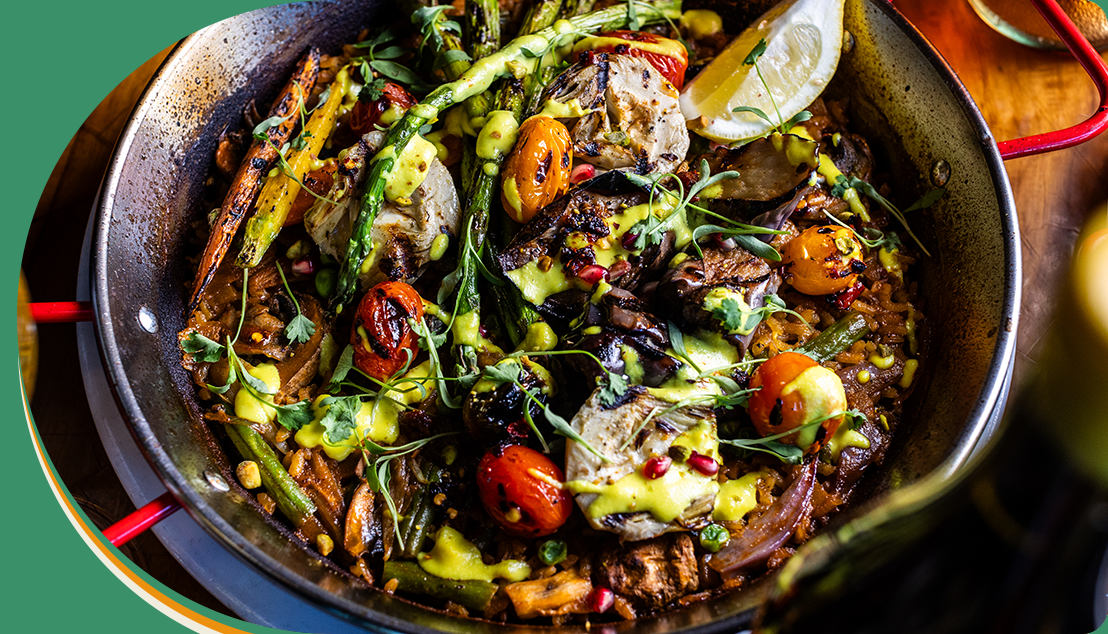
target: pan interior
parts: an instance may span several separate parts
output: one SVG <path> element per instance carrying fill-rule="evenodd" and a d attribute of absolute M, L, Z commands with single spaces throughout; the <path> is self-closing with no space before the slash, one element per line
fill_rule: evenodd
<path fill-rule="evenodd" d="M 204 29 L 183 42 L 156 76 L 121 137 L 106 180 L 94 237 L 93 289 L 98 337 L 112 388 L 139 443 L 171 491 L 180 498 L 192 516 L 229 549 L 302 596 L 366 626 L 403 631 L 498 632 L 543 629 L 456 619 L 367 588 L 295 541 L 242 490 L 212 487 L 212 473 L 234 483 L 233 472 L 201 419 L 191 381 L 180 366 L 176 334 L 183 326 L 184 299 L 192 274 L 180 250 L 201 210 L 196 208 L 221 129 L 238 124 L 245 104 L 276 93 L 309 43 L 332 52 L 389 8 L 386 3 L 364 0 L 355 2 L 312 2 L 278 6 L 238 16 Z M 934 207 L 910 218 L 934 255 L 919 264 L 932 342 L 924 386 L 883 464 L 863 478 L 872 505 L 890 490 L 906 487 L 933 473 L 952 473 L 963 463 L 984 429 L 1012 355 L 1018 284 L 1018 241 L 1009 188 L 993 143 L 975 107 L 951 73 L 907 23 L 881 0 L 848 0 L 845 25 L 854 38 L 854 49 L 844 56 L 831 92 L 850 99 L 854 126 L 867 137 L 897 185 L 898 200 L 909 202 L 929 189 L 931 167 L 941 160 L 951 167 L 946 196 Z M 766 580 L 745 590 L 658 617 L 602 627 L 606 631 L 733 631 L 740 628 L 764 594 Z"/>

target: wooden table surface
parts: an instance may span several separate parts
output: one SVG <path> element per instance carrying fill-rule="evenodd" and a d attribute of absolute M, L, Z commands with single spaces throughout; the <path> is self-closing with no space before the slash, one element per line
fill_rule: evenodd
<path fill-rule="evenodd" d="M 929 38 L 963 80 L 998 141 L 1073 125 L 1093 112 L 1098 102 L 1096 90 L 1079 65 L 1069 55 L 1029 49 L 1005 39 L 978 20 L 965 0 L 894 0 L 894 4 Z M 1024 265 L 1023 303 L 1018 340 L 1017 379 L 1031 367 L 1042 336 L 1051 319 L 1055 293 L 1070 258 L 1078 230 L 1089 212 L 1108 198 L 1108 137 L 1108 133 L 1084 145 L 1050 154 L 1013 160 L 1007 163 L 1020 221 Z M 56 237 L 52 228 L 75 225 L 84 228 L 114 142 L 143 87 L 168 50 L 138 69 L 110 94 L 82 126 L 57 164 L 36 210 L 23 261 L 33 298 L 39 301 L 73 300 L 82 232 Z M 40 383 L 31 407 L 46 447 L 67 486 L 93 516 L 112 522 L 132 509 L 100 445 L 87 405 L 74 401 L 62 386 L 81 385 L 72 325 L 40 326 L 40 369 L 48 368 L 53 380 Z M 214 609 L 226 610 L 174 561 L 152 534 L 135 540 L 127 553 L 148 572 L 182 594 Z M 39 233 L 51 226 L 51 249 L 39 248 Z"/>

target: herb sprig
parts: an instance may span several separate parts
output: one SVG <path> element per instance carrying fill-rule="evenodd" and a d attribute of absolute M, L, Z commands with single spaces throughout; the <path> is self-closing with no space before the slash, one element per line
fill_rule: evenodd
<path fill-rule="evenodd" d="M 909 226 L 906 218 L 906 214 L 919 209 L 927 208 L 935 204 L 945 193 L 946 189 L 942 187 L 931 190 L 905 210 L 901 211 L 883 196 L 869 183 L 853 176 L 839 175 L 831 190 L 832 195 L 842 198 L 847 189 L 854 189 L 863 193 L 876 202 L 900 223 L 924 253 L 930 257 L 929 252 Z"/>
<path fill-rule="evenodd" d="M 292 301 L 297 312 L 296 316 L 286 325 L 285 333 L 291 343 L 303 343 L 308 341 L 315 332 L 316 328 L 315 323 L 304 315 L 297 300 L 288 283 L 282 267 L 278 261 L 276 266 L 287 294 Z"/>
<path fill-rule="evenodd" d="M 654 174 L 642 176 L 629 172 L 625 174 L 626 178 L 636 185 L 648 190 L 650 194 L 649 206 L 650 212 L 647 217 L 634 224 L 627 232 L 636 236 L 633 245 L 636 250 L 644 249 L 648 245 L 656 245 L 661 243 L 663 234 L 668 231 L 673 220 L 690 207 L 693 199 L 702 191 L 724 180 L 739 178 L 739 172 L 731 170 L 711 175 L 707 160 L 701 159 L 698 180 L 690 186 L 687 193 L 682 180 L 672 173 Z M 664 218 L 658 218 L 653 212 L 655 192 L 660 192 L 672 202 L 673 207 Z M 661 184 L 668 179 L 676 181 L 679 194 Z M 702 208 L 692 206 L 705 212 Z"/>
<path fill-rule="evenodd" d="M 766 52 L 768 44 L 763 37 L 742 62 L 744 66 L 753 66 L 773 106 L 779 123 L 777 124 L 761 109 L 751 106 L 741 106 L 734 108 L 732 112 L 749 112 L 764 120 L 772 126 L 774 131 L 780 134 L 786 134 L 791 128 L 800 123 L 809 120 L 813 114 L 807 110 L 802 110 L 787 121 L 784 120 L 774 98 L 771 90 L 762 73 L 758 64 L 758 59 Z"/>
<path fill-rule="evenodd" d="M 813 328 L 802 315 L 788 308 L 784 301 L 775 294 L 764 295 L 763 306 L 756 308 L 743 308 L 735 298 L 726 298 L 721 301 L 721 305 L 711 311 L 712 315 L 722 323 L 724 327 L 735 334 L 750 335 L 765 317 L 777 312 L 782 312 L 796 316 L 810 329 Z"/>
<path fill-rule="evenodd" d="M 842 411 L 834 412 L 825 416 L 815 419 L 797 427 L 780 433 L 758 438 L 719 439 L 721 443 L 745 450 L 767 453 L 776 457 L 787 464 L 800 464 L 804 454 L 804 450 L 794 445 L 780 442 L 780 439 L 796 433 L 803 429 L 821 424 L 826 421 L 841 416 L 845 417 L 843 424 L 849 424 L 852 429 L 857 429 L 867 419 L 865 414 L 857 410 L 850 409 Z"/>

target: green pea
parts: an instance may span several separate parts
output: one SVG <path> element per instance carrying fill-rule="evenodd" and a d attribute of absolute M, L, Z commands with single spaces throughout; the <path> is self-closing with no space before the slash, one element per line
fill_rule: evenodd
<path fill-rule="evenodd" d="M 717 552 L 727 544 L 730 538 L 729 531 L 724 527 L 718 524 L 713 523 L 705 527 L 700 531 L 699 540 L 702 547 L 706 550 L 713 553 Z"/>
<path fill-rule="evenodd" d="M 555 565 L 567 559 L 568 549 L 566 542 L 559 540 L 548 540 L 539 546 L 538 554 L 540 559 L 545 565 L 550 566 Z"/>
<path fill-rule="evenodd" d="M 326 298 L 331 296 L 335 290 L 337 279 L 337 274 L 336 269 L 326 268 L 319 271 L 316 275 L 314 281 L 316 290 L 320 297 Z"/>

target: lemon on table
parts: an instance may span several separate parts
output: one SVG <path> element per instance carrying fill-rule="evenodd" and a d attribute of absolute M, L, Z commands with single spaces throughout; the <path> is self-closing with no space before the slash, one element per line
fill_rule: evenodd
<path fill-rule="evenodd" d="M 835 71 L 840 57 L 843 35 L 844 0 L 785 0 L 765 14 L 726 48 L 686 86 L 680 97 L 680 106 L 690 128 L 702 136 L 721 142 L 743 141 L 758 138 L 806 108 L 822 93 Z M 757 61 L 765 85 L 752 65 L 743 63 L 763 38 L 767 49 Z M 771 123 L 750 112 L 732 112 L 742 106 L 758 108 L 771 119 Z M 772 101 L 765 87 L 772 91 Z"/>

